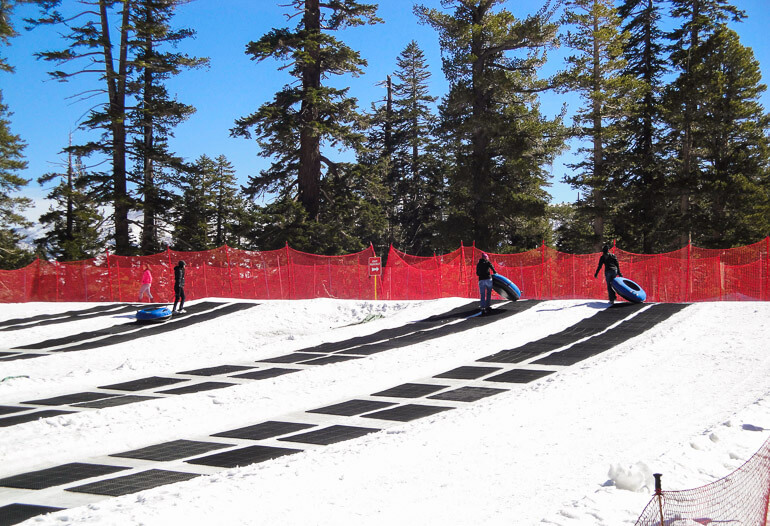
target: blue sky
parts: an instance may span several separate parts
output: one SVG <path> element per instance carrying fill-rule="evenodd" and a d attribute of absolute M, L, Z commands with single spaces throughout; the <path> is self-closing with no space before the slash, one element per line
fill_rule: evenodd
<path fill-rule="evenodd" d="M 212 157 L 224 155 L 234 164 L 241 182 L 269 165 L 268 160 L 259 157 L 256 142 L 240 138 L 231 138 L 228 133 L 235 120 L 254 111 L 291 79 L 272 61 L 254 63 L 244 52 L 246 44 L 275 27 L 293 26 L 295 21 L 286 22 L 286 9 L 279 6 L 280 0 L 196 0 L 179 8 L 174 27 L 190 27 L 197 31 L 196 39 L 183 42 L 179 49 L 191 55 L 211 57 L 210 68 L 183 72 L 170 83 L 169 90 L 181 101 L 196 107 L 198 112 L 177 128 L 171 143 L 171 149 L 191 161 L 204 153 Z M 72 131 L 74 143 L 87 140 L 87 133 L 77 129 L 78 122 L 100 98 L 82 100 L 76 94 L 101 86 L 96 76 L 82 76 L 67 84 L 48 80 L 47 72 L 53 65 L 33 58 L 33 52 L 59 48 L 62 44 L 53 28 L 38 28 L 30 32 L 24 30 L 20 17 L 34 15 L 35 11 L 29 5 L 16 8 L 15 25 L 20 34 L 3 53 L 16 68 L 16 74 L 0 73 L 4 102 L 10 107 L 12 132 L 21 136 L 27 144 L 25 154 L 30 167 L 20 175 L 33 180 L 23 194 L 38 199 L 47 193 L 34 180 L 42 174 L 59 169 L 64 158 L 60 152 Z M 430 85 L 433 95 L 440 97 L 446 93 L 447 84 L 443 76 L 437 35 L 433 29 L 419 24 L 412 12 L 412 0 L 387 0 L 380 2 L 378 14 L 386 23 L 349 29 L 337 36 L 359 52 L 369 62 L 364 75 L 355 79 L 349 76 L 336 81 L 350 86 L 350 95 L 358 99 L 360 108 L 368 110 L 372 101 L 383 99 L 384 89 L 376 84 L 396 69 L 396 58 L 413 38 L 424 51 L 433 76 Z M 770 78 L 770 40 L 765 33 L 770 22 L 770 0 L 733 0 L 733 4 L 747 13 L 747 21 L 732 26 L 740 35 L 743 44 L 752 48 L 762 68 L 765 84 Z M 562 163 L 572 155 L 568 153 L 553 165 L 551 193 L 555 202 L 574 201 L 577 193 L 560 181 L 567 170 Z M 565 101 L 572 112 L 580 100 L 557 94 L 545 94 L 542 99 L 543 111 L 554 115 Z M 532 13 L 542 5 L 542 0 L 516 0 L 508 3 L 508 9 L 521 18 Z M 562 66 L 561 59 L 566 50 L 553 53 L 546 72 L 551 73 Z M 440 8 L 440 0 L 423 0 L 423 5 Z M 766 93 L 762 99 L 767 110 L 770 95 Z"/>

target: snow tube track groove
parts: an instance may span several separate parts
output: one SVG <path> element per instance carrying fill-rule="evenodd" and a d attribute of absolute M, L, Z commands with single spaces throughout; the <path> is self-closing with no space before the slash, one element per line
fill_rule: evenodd
<path fill-rule="evenodd" d="M 557 371 L 512 368 L 502 372 L 500 368 L 483 368 L 497 370 L 493 376 L 483 372 L 480 376 L 462 376 L 460 369 L 474 369 L 474 367 L 462 367 L 432 377 L 430 382 L 411 382 L 366 395 L 378 397 L 382 400 L 354 399 L 305 411 L 307 418 L 296 413 L 292 416 L 264 421 L 200 437 L 196 440 L 177 440 L 151 445 L 136 450 L 113 453 L 109 456 L 134 459 L 135 468 L 90 462 L 65 464 L 0 479 L 0 486 L 33 489 L 53 488 L 45 499 L 56 499 L 55 486 L 68 482 L 66 491 L 118 496 L 136 491 L 135 485 L 141 476 L 140 489 L 147 489 L 188 479 L 199 474 L 160 470 L 166 460 L 183 461 L 191 472 L 199 465 L 224 469 L 256 463 L 303 451 L 306 444 L 327 445 L 357 438 L 405 422 L 411 421 L 456 408 L 451 406 L 430 404 L 430 399 L 469 403 L 509 390 L 500 386 L 534 381 Z M 584 346 L 593 352 L 586 354 L 576 353 L 584 359 L 644 332 L 685 308 L 685 304 L 657 304 L 645 309 L 618 306 L 608 309 L 604 316 L 594 315 L 590 322 L 606 324 L 614 316 L 623 321 L 616 327 L 573 346 L 572 351 Z M 110 474 L 107 479 L 75 486 L 70 483 Z M 438 385 L 437 378 L 467 379 L 467 385 L 457 382 Z M 372 426 L 364 426 L 350 420 L 351 417 L 372 418 Z M 51 510 L 42 508 L 36 514 L 33 505 L 16 503 L 11 506 L 26 506 L 33 516 Z M 254 446 L 228 442 L 228 438 L 255 440 Z M 320 424 L 310 416 L 314 413 L 327 414 L 328 420 Z M 287 447 L 276 447 L 271 441 L 276 437 L 285 442 Z M 45 504 L 56 505 L 60 502 L 46 500 Z M 629 313 L 638 313 L 635 317 L 627 318 Z M 215 450 L 230 447 L 234 448 L 219 452 Z M 567 350 L 552 356 L 571 352 Z M 201 472 L 209 473 L 208 467 Z"/>

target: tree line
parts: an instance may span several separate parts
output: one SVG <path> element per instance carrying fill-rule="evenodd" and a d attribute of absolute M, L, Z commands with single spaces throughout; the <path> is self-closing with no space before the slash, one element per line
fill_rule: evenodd
<path fill-rule="evenodd" d="M 368 62 L 338 37 L 341 30 L 382 23 L 376 5 L 350 0 L 290 0 L 283 6 L 293 27 L 274 28 L 245 46 L 258 67 L 282 72 L 287 84 L 250 114 L 234 118 L 231 136 L 255 142 L 255 154 L 270 160 L 270 166 L 241 183 L 226 156 L 203 153 L 191 163 L 171 151 L 174 128 L 194 114 L 195 108 L 170 96 L 166 86 L 170 78 L 207 65 L 209 59 L 180 52 L 196 31 L 173 24 L 174 12 L 190 0 L 80 0 L 76 11 L 64 12 L 61 0 L 0 0 L 0 45 L 9 46 L 17 32 L 12 14 L 15 3 L 36 3 L 40 15 L 15 24 L 36 31 L 59 31 L 61 47 L 36 54 L 51 64 L 50 77 L 64 82 L 76 76 L 91 75 L 93 89 L 73 95 L 98 101 L 80 127 L 91 131 L 89 143 L 64 145 L 61 170 L 39 175 L 38 182 L 50 185 L 51 209 L 39 219 L 48 228 L 31 249 L 22 245 L 23 212 L 30 199 L 15 196 L 29 181 L 22 178 L 24 139 L 10 132 L 9 108 L 0 101 L 0 268 L 17 268 L 37 256 L 64 261 L 90 258 L 107 249 L 119 255 L 153 254 L 165 249 L 204 250 L 225 244 L 251 250 L 272 250 L 286 245 L 319 255 L 355 252 L 373 244 L 384 252 L 389 244 L 416 256 L 442 253 L 471 242 L 492 252 L 521 252 L 545 242 L 565 252 L 590 253 L 612 238 L 631 252 L 654 253 L 677 249 L 691 242 L 705 248 L 726 248 L 755 242 L 770 233 L 770 118 L 759 100 L 765 89 L 757 60 L 730 26 L 747 16 L 726 0 L 554 0 L 522 19 L 511 14 L 504 0 L 441 0 L 441 9 L 414 4 L 413 15 L 437 32 L 448 90 L 439 98 L 429 94 L 430 67 L 418 42 L 410 41 L 396 59 L 397 69 L 382 80 L 387 96 L 364 111 L 348 88 L 333 87 L 330 78 L 362 75 Z M 550 204 L 550 166 L 573 142 L 579 145 L 567 182 L 581 193 L 575 203 Z M 580 103 L 569 123 L 566 108 L 556 116 L 544 115 L 540 101 L 544 93 L 578 94 Z M 561 47 L 569 53 L 556 74 L 543 74 L 551 52 Z M 12 65 L 0 53 L 0 72 L 13 73 Z M 108 159 L 105 172 L 91 159 Z"/>

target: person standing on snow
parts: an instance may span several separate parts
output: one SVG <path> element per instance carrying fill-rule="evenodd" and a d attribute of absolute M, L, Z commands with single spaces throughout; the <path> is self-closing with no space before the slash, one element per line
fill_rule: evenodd
<path fill-rule="evenodd" d="M 595 273 L 595 279 L 603 265 L 605 269 L 605 278 L 607 286 L 608 295 L 610 303 L 614 304 L 617 295 L 612 287 L 612 282 L 616 276 L 622 276 L 622 273 L 620 272 L 619 263 L 616 256 L 609 252 L 609 246 L 605 244 L 602 248 L 602 254 L 599 260 L 598 266 Z"/>
<path fill-rule="evenodd" d="M 184 313 L 183 309 L 185 298 L 184 288 L 185 284 L 185 261 L 180 260 L 177 266 L 174 267 L 174 291 L 175 297 L 172 312 L 175 311 L 179 313 Z M 179 301 L 179 310 L 176 311 L 177 304 Z"/>
<path fill-rule="evenodd" d="M 496 272 L 486 253 L 482 253 L 481 257 L 477 263 L 476 270 L 476 274 L 479 279 L 480 302 L 481 314 L 482 316 L 488 314 L 491 310 L 491 296 L 493 285 L 492 274 L 496 274 Z"/>
<path fill-rule="evenodd" d="M 149 301 L 153 303 L 153 297 L 150 291 L 150 289 L 152 282 L 152 275 L 150 271 L 149 265 L 145 264 L 144 269 L 141 280 L 141 284 L 139 292 L 139 302 L 141 302 L 143 297 L 145 294 L 149 297 Z"/>

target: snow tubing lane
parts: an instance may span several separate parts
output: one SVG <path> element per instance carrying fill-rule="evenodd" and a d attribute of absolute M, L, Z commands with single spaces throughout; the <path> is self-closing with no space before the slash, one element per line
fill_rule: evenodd
<path fill-rule="evenodd" d="M 626 300 L 633 303 L 643 303 L 646 299 L 646 293 L 640 285 L 629 279 L 619 276 L 614 278 L 611 284 L 616 293 Z"/>
<path fill-rule="evenodd" d="M 139 310 L 136 315 L 137 323 L 147 323 L 162 322 L 171 318 L 172 312 L 168 307 L 160 307 L 156 308 Z"/>
<path fill-rule="evenodd" d="M 493 288 L 500 296 L 512 301 L 520 300 L 521 294 L 520 289 L 511 281 L 507 278 L 499 274 L 492 274 Z"/>

